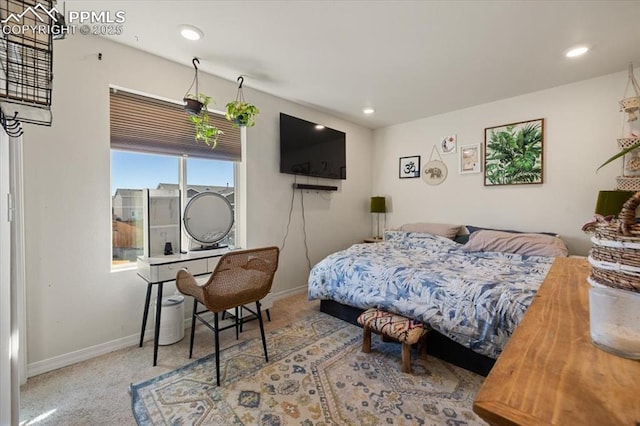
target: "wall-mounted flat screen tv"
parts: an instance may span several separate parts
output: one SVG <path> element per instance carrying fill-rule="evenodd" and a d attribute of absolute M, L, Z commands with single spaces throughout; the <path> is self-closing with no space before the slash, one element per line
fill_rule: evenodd
<path fill-rule="evenodd" d="M 336 179 L 346 179 L 346 149 L 345 145 L 346 137 L 345 133 L 337 130 L 326 127 L 282 113 L 280 113 L 280 172 L 290 174 Z"/>

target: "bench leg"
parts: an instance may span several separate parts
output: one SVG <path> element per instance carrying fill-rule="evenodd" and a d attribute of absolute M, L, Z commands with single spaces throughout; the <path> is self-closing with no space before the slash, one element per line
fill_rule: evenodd
<path fill-rule="evenodd" d="M 362 352 L 366 353 L 370 353 L 371 351 L 371 329 L 368 327 L 364 327 L 363 330 L 363 337 Z"/>
<path fill-rule="evenodd" d="M 427 359 L 427 336 L 425 333 L 425 335 L 421 337 L 418 343 L 418 358 L 423 359 L 423 360 Z"/>
<path fill-rule="evenodd" d="M 403 343 L 402 346 L 402 366 L 401 371 L 404 373 L 411 373 L 411 345 Z"/>

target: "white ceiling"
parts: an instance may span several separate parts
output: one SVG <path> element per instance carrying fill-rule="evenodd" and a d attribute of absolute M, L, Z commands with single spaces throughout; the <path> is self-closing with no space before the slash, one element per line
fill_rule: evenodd
<path fill-rule="evenodd" d="M 322 110 L 370 128 L 386 126 L 523 94 L 627 69 L 631 61 L 640 67 L 640 1 L 248 1 L 68 1 L 66 9 L 122 10 L 126 12 L 123 35 L 110 37 L 114 41 L 190 66 L 193 56 L 200 58 L 200 70 L 233 81 L 241 74 L 246 76 L 243 87 L 255 89 Z M 204 32 L 204 38 L 193 43 L 179 36 L 178 24 L 193 24 Z M 565 50 L 576 44 L 589 44 L 593 48 L 586 56 L 570 60 L 562 56 Z M 375 115 L 365 116 L 361 111 L 366 105 L 375 108 Z"/>

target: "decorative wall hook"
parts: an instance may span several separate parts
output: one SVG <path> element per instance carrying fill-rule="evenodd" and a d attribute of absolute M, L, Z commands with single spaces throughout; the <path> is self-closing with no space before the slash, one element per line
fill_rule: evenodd
<path fill-rule="evenodd" d="M 8 118 L 0 108 L 0 123 L 7 134 L 11 137 L 20 137 L 24 133 L 20 122 L 17 118 L 18 112 L 15 112 L 13 118 Z"/>

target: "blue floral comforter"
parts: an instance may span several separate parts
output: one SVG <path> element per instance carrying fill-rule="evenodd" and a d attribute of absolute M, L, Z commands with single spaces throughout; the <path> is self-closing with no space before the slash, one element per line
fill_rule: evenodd
<path fill-rule="evenodd" d="M 531 302 L 555 258 L 491 252 L 470 253 L 460 250 L 461 245 L 449 239 L 429 234 L 392 231 L 385 234 L 385 243 L 357 244 L 345 250 L 330 255 L 313 267 L 310 274 L 308 291 L 309 299 L 324 299 L 363 309 L 375 307 L 421 321 L 440 333 L 477 352 L 495 359 L 500 353 Z"/>

